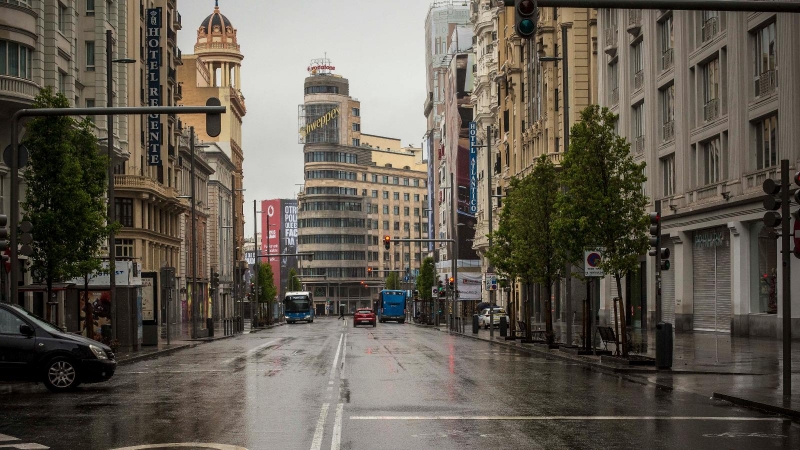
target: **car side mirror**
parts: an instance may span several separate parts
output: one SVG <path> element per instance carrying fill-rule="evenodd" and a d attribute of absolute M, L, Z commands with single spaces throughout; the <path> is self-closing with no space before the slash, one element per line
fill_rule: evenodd
<path fill-rule="evenodd" d="M 30 325 L 26 324 L 21 324 L 19 328 L 21 334 L 22 334 L 29 337 L 33 336 L 35 333 L 33 329 Z"/>

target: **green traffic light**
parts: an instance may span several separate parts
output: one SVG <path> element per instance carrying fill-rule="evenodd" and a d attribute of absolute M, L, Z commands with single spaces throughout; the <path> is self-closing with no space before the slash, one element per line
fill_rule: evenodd
<path fill-rule="evenodd" d="M 535 31 L 535 23 L 530 19 L 524 19 L 519 22 L 517 29 L 519 34 L 523 37 L 530 37 Z"/>

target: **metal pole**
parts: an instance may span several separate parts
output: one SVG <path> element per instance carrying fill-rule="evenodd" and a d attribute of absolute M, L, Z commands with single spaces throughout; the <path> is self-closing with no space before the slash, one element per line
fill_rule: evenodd
<path fill-rule="evenodd" d="M 569 91 L 568 37 L 567 32 L 568 27 L 563 23 L 561 28 L 562 34 L 562 80 L 563 102 L 563 129 L 564 153 L 569 152 L 570 122 Z M 571 265 L 567 263 L 566 286 L 566 311 L 567 345 L 572 345 L 573 327 L 572 309 L 571 270 Z M 552 308 L 552 303 L 548 302 Z"/>
<path fill-rule="evenodd" d="M 231 174 L 232 200 L 231 206 L 232 246 L 232 282 L 233 304 L 233 309 L 232 314 L 235 319 L 237 316 L 238 279 L 237 250 L 236 231 L 235 218 L 236 192 L 235 175 Z M 238 332 L 238 321 L 234 321 L 237 323 L 236 328 L 236 332 Z"/>
<path fill-rule="evenodd" d="M 662 206 L 660 201 L 656 200 L 655 203 L 655 211 L 658 215 L 659 219 L 658 228 L 658 245 L 656 250 L 655 269 L 655 276 L 656 280 L 655 293 L 656 317 L 656 325 L 662 322 L 661 276 L 661 214 Z M 656 333 L 656 344 L 658 347 L 658 333 Z"/>
<path fill-rule="evenodd" d="M 271 254 L 270 243 L 270 217 L 269 212 L 265 213 L 267 217 L 266 221 L 267 227 L 266 231 L 261 232 L 266 232 L 267 236 L 266 235 L 267 241 L 267 255 Z M 267 311 L 267 315 L 268 325 L 271 321 L 271 311 Z M 271 258 L 269 255 L 267 258 L 267 264 L 271 266 Z M 269 299 L 267 299 L 267 309 L 269 309 Z M 280 254 L 280 245 L 277 246 L 279 247 L 278 251 Z M 312 307 L 313 309 L 313 304 Z"/>
<path fill-rule="evenodd" d="M 782 224 L 782 311 L 783 316 L 782 325 L 783 353 L 783 394 L 785 398 L 789 398 L 792 392 L 791 387 L 791 298 L 790 290 L 791 286 L 791 280 L 790 276 L 791 264 L 790 237 L 791 233 L 790 226 L 791 219 L 790 212 L 790 189 L 789 160 L 781 160 L 781 188 Z"/>
<path fill-rule="evenodd" d="M 109 300 L 111 304 L 111 323 L 112 341 L 117 339 L 118 333 L 118 306 L 116 300 L 116 285 L 115 234 L 112 228 L 109 233 L 108 242 L 109 273 L 110 277 L 109 288 Z M 114 117 L 111 113 L 106 116 L 107 124 L 108 188 L 108 223 L 113 224 L 115 220 L 114 173 L 113 174 Z M 106 30 L 106 83 L 107 107 L 113 107 L 112 72 L 112 61 L 113 57 L 112 48 L 112 30 Z"/>
<path fill-rule="evenodd" d="M 451 211 L 453 234 L 453 245 L 451 254 L 452 264 L 452 270 L 454 281 L 453 290 L 451 300 L 451 314 L 455 314 L 456 304 L 458 296 L 458 275 L 457 271 L 458 259 L 458 234 L 457 211 L 457 203 L 456 186 L 454 180 L 454 175 L 451 171 L 450 176 L 451 200 Z"/>
<path fill-rule="evenodd" d="M 257 239 L 257 203 L 255 199 L 253 200 L 254 234 L 254 273 L 253 278 L 254 282 L 253 297 L 251 301 L 251 329 L 255 329 L 255 311 L 258 300 L 258 280 L 259 258 L 259 251 Z"/>
<path fill-rule="evenodd" d="M 195 158 L 195 132 L 193 126 L 189 128 L 190 132 L 190 151 L 191 157 L 190 174 L 191 182 L 190 186 L 191 206 L 191 225 L 192 245 L 191 249 L 192 259 L 192 280 L 191 284 L 192 290 L 192 338 L 199 338 L 198 330 L 199 308 L 199 298 L 196 287 L 197 269 L 197 251 L 196 228 L 196 197 Z"/>
<path fill-rule="evenodd" d="M 493 168 L 492 166 L 491 141 L 491 126 L 486 126 L 486 150 L 487 168 L 486 172 L 487 186 L 487 206 L 488 228 L 488 251 L 492 246 L 493 218 L 492 175 Z M 490 318 L 490 338 L 494 338 L 494 329 L 493 312 L 495 301 L 495 290 L 489 290 Z M 490 260 L 487 266 L 487 272 L 492 274 L 493 268 Z"/>
<path fill-rule="evenodd" d="M 788 1 L 778 1 L 764 2 L 748 0 L 676 0 L 672 1 L 664 0 L 537 0 L 538 7 L 592 8 L 601 9 L 621 9 L 704 10 L 731 11 L 772 12 L 796 13 L 800 12 L 800 4 Z M 514 7 L 514 0 L 504 0 L 505 7 Z"/>

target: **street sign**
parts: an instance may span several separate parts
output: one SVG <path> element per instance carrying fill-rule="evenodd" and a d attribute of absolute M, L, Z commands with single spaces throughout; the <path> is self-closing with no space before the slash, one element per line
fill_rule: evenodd
<path fill-rule="evenodd" d="M 496 291 L 497 289 L 497 277 L 495 273 L 486 273 L 485 276 L 485 290 L 490 291 Z"/>
<path fill-rule="evenodd" d="M 603 270 L 598 266 L 602 259 L 602 253 L 603 249 L 599 248 L 593 249 L 585 249 L 584 253 L 585 277 L 605 277 Z"/>
<path fill-rule="evenodd" d="M 439 291 L 438 287 L 437 286 L 433 286 L 432 289 L 432 297 L 438 297 Z"/>
<path fill-rule="evenodd" d="M 469 192 L 469 214 L 474 215 L 477 213 L 478 207 L 478 186 L 477 151 L 478 153 L 477 134 L 477 122 L 469 122 L 469 140 L 470 144 L 469 159 L 469 175 L 470 179 Z"/>

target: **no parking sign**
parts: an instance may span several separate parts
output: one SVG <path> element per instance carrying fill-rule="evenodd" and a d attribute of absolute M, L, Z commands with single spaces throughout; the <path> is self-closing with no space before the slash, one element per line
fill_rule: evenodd
<path fill-rule="evenodd" d="M 585 256 L 584 260 L 585 270 L 585 277 L 604 277 L 604 271 L 598 266 L 602 260 L 602 256 L 603 248 L 595 248 L 593 249 L 585 249 Z"/>

